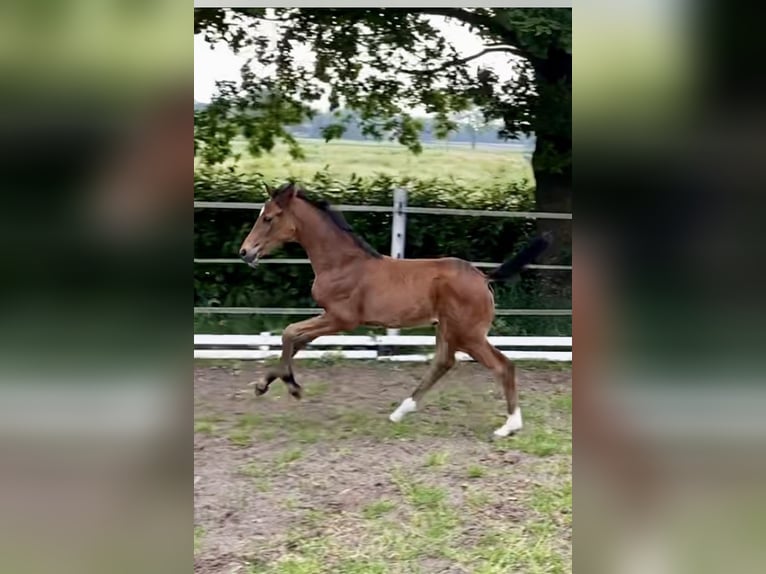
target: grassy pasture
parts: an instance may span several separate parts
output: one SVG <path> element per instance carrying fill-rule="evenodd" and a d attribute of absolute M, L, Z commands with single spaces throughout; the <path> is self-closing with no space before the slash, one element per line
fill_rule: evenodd
<path fill-rule="evenodd" d="M 452 179 L 467 185 L 479 186 L 499 181 L 517 183 L 522 187 L 529 187 L 533 181 L 532 169 L 523 152 L 498 146 L 478 145 L 475 150 L 465 145 L 425 145 L 422 154 L 414 155 L 401 145 L 385 142 L 365 142 L 338 140 L 326 143 L 320 140 L 300 140 L 305 154 L 305 159 L 295 160 L 290 157 L 285 145 L 279 145 L 271 152 L 254 158 L 248 153 L 246 142 L 240 139 L 235 141 L 233 147 L 235 152 L 241 155 L 240 159 L 229 161 L 245 172 L 257 172 L 276 179 L 298 178 L 308 180 L 317 172 L 325 170 L 340 180 L 347 180 L 354 174 L 358 176 L 371 176 L 380 173 L 399 178 L 430 179 Z"/>

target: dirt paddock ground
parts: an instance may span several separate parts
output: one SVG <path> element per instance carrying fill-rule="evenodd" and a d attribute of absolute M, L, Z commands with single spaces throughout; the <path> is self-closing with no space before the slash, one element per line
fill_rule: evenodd
<path fill-rule="evenodd" d="M 504 422 L 504 400 L 488 371 L 473 363 L 461 363 L 434 388 L 419 411 L 395 425 L 386 417 L 412 391 L 427 368 L 426 364 L 389 364 L 358 361 L 324 362 L 297 361 L 296 378 L 305 388 L 301 402 L 289 397 L 282 382 L 275 382 L 266 396 L 254 397 L 251 381 L 260 381 L 266 366 L 258 362 L 199 362 L 195 364 L 195 573 L 344 574 L 416 573 L 421 574 L 522 574 L 571 572 L 571 373 L 569 365 L 521 365 L 516 369 L 525 427 L 517 436 L 491 442 L 491 431 Z"/>

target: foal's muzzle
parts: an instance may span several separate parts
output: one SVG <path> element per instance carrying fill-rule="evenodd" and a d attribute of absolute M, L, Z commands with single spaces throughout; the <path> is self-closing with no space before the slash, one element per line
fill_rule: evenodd
<path fill-rule="evenodd" d="M 254 269 L 257 266 L 260 258 L 260 251 L 258 247 L 249 250 L 241 249 L 239 253 L 241 259 Z"/>

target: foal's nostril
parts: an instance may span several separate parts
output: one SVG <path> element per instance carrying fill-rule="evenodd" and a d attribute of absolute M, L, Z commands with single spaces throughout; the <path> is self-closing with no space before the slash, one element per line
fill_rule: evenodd
<path fill-rule="evenodd" d="M 244 249 L 240 249 L 239 253 L 240 257 L 245 257 L 247 253 L 248 252 Z"/>

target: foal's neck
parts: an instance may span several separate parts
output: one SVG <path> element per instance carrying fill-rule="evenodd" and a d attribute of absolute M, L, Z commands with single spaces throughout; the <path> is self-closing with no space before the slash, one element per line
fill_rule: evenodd
<path fill-rule="evenodd" d="M 293 204 L 292 210 L 298 225 L 296 231 L 298 242 L 306 251 L 314 271 L 315 275 L 344 267 L 354 260 L 368 258 L 367 254 L 354 242 L 353 238 L 330 221 L 328 216 L 304 200 L 296 198 Z"/>

